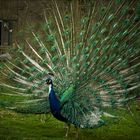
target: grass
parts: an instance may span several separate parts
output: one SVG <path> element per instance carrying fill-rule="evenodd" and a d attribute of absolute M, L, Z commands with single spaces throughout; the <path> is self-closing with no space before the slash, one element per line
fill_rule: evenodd
<path fill-rule="evenodd" d="M 75 134 L 75 129 L 73 126 L 67 139 L 64 137 L 66 129 L 63 123 L 59 121 L 58 121 L 49 114 L 44 117 L 45 122 L 41 122 L 41 118 L 45 115 L 27 115 L 16 113 L 9 111 L 1 109 L 0 110 L 0 140 L 69 140 L 76 139 Z M 79 138 L 77 139 L 84 140 L 135 140 L 139 140 L 140 138 L 140 101 L 138 101 L 132 104 L 131 105 L 131 109 L 135 117 L 132 117 L 132 116 L 129 111 L 123 110 L 119 110 L 118 112 L 120 116 L 123 116 L 123 118 L 115 120 L 110 125 L 106 125 L 99 128 L 89 129 L 80 129 L 79 134 Z"/>

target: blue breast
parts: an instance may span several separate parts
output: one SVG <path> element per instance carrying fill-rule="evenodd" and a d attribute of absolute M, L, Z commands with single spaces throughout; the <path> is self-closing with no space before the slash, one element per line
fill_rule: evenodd
<path fill-rule="evenodd" d="M 49 95 L 49 99 L 51 112 L 56 119 L 57 117 L 57 119 L 62 121 L 67 122 L 67 119 L 66 119 L 62 116 L 60 112 L 61 112 L 61 107 L 60 102 L 55 94 L 55 92 L 53 88 L 53 87 L 52 85 Z"/>

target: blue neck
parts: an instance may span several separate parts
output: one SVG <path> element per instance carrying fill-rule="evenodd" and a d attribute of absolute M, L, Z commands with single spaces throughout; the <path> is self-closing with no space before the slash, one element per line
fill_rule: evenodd
<path fill-rule="evenodd" d="M 55 118 L 56 118 L 61 121 L 67 122 L 67 119 L 62 116 L 61 113 L 61 106 L 60 102 L 57 97 L 53 88 L 53 84 L 51 84 L 49 88 L 49 100 L 51 112 Z"/>
<path fill-rule="evenodd" d="M 52 83 L 49 88 L 49 97 L 50 107 L 52 112 L 60 112 L 60 102 L 57 97 L 54 90 L 53 85 Z"/>

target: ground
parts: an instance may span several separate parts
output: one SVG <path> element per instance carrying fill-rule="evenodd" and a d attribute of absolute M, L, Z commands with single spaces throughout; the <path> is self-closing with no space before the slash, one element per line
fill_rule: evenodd
<path fill-rule="evenodd" d="M 44 115 L 25 115 L 18 113 L 18 114 L 13 112 L 1 109 L 0 110 L 0 140 L 71 140 L 76 139 L 75 134 L 75 129 L 73 126 L 67 139 L 64 137 L 66 128 L 62 122 L 58 121 L 49 114 L 44 117 Z M 135 140 L 139 140 L 140 138 L 140 102 L 139 100 L 135 102 L 134 102 L 130 105 L 131 109 L 131 113 L 122 109 L 118 111 L 119 115 L 123 117 L 122 118 L 114 120 L 113 121 L 110 125 L 106 125 L 99 128 L 89 129 L 80 129 L 79 134 L 79 138 L 77 139 L 84 140 Z M 45 122 L 40 121 L 42 117 Z"/>

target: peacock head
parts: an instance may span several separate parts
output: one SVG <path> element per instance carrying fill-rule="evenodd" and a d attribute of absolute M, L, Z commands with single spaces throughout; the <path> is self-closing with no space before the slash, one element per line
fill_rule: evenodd
<path fill-rule="evenodd" d="M 48 85 L 52 85 L 53 83 L 54 74 L 50 73 L 48 73 L 46 77 L 46 84 Z"/>

